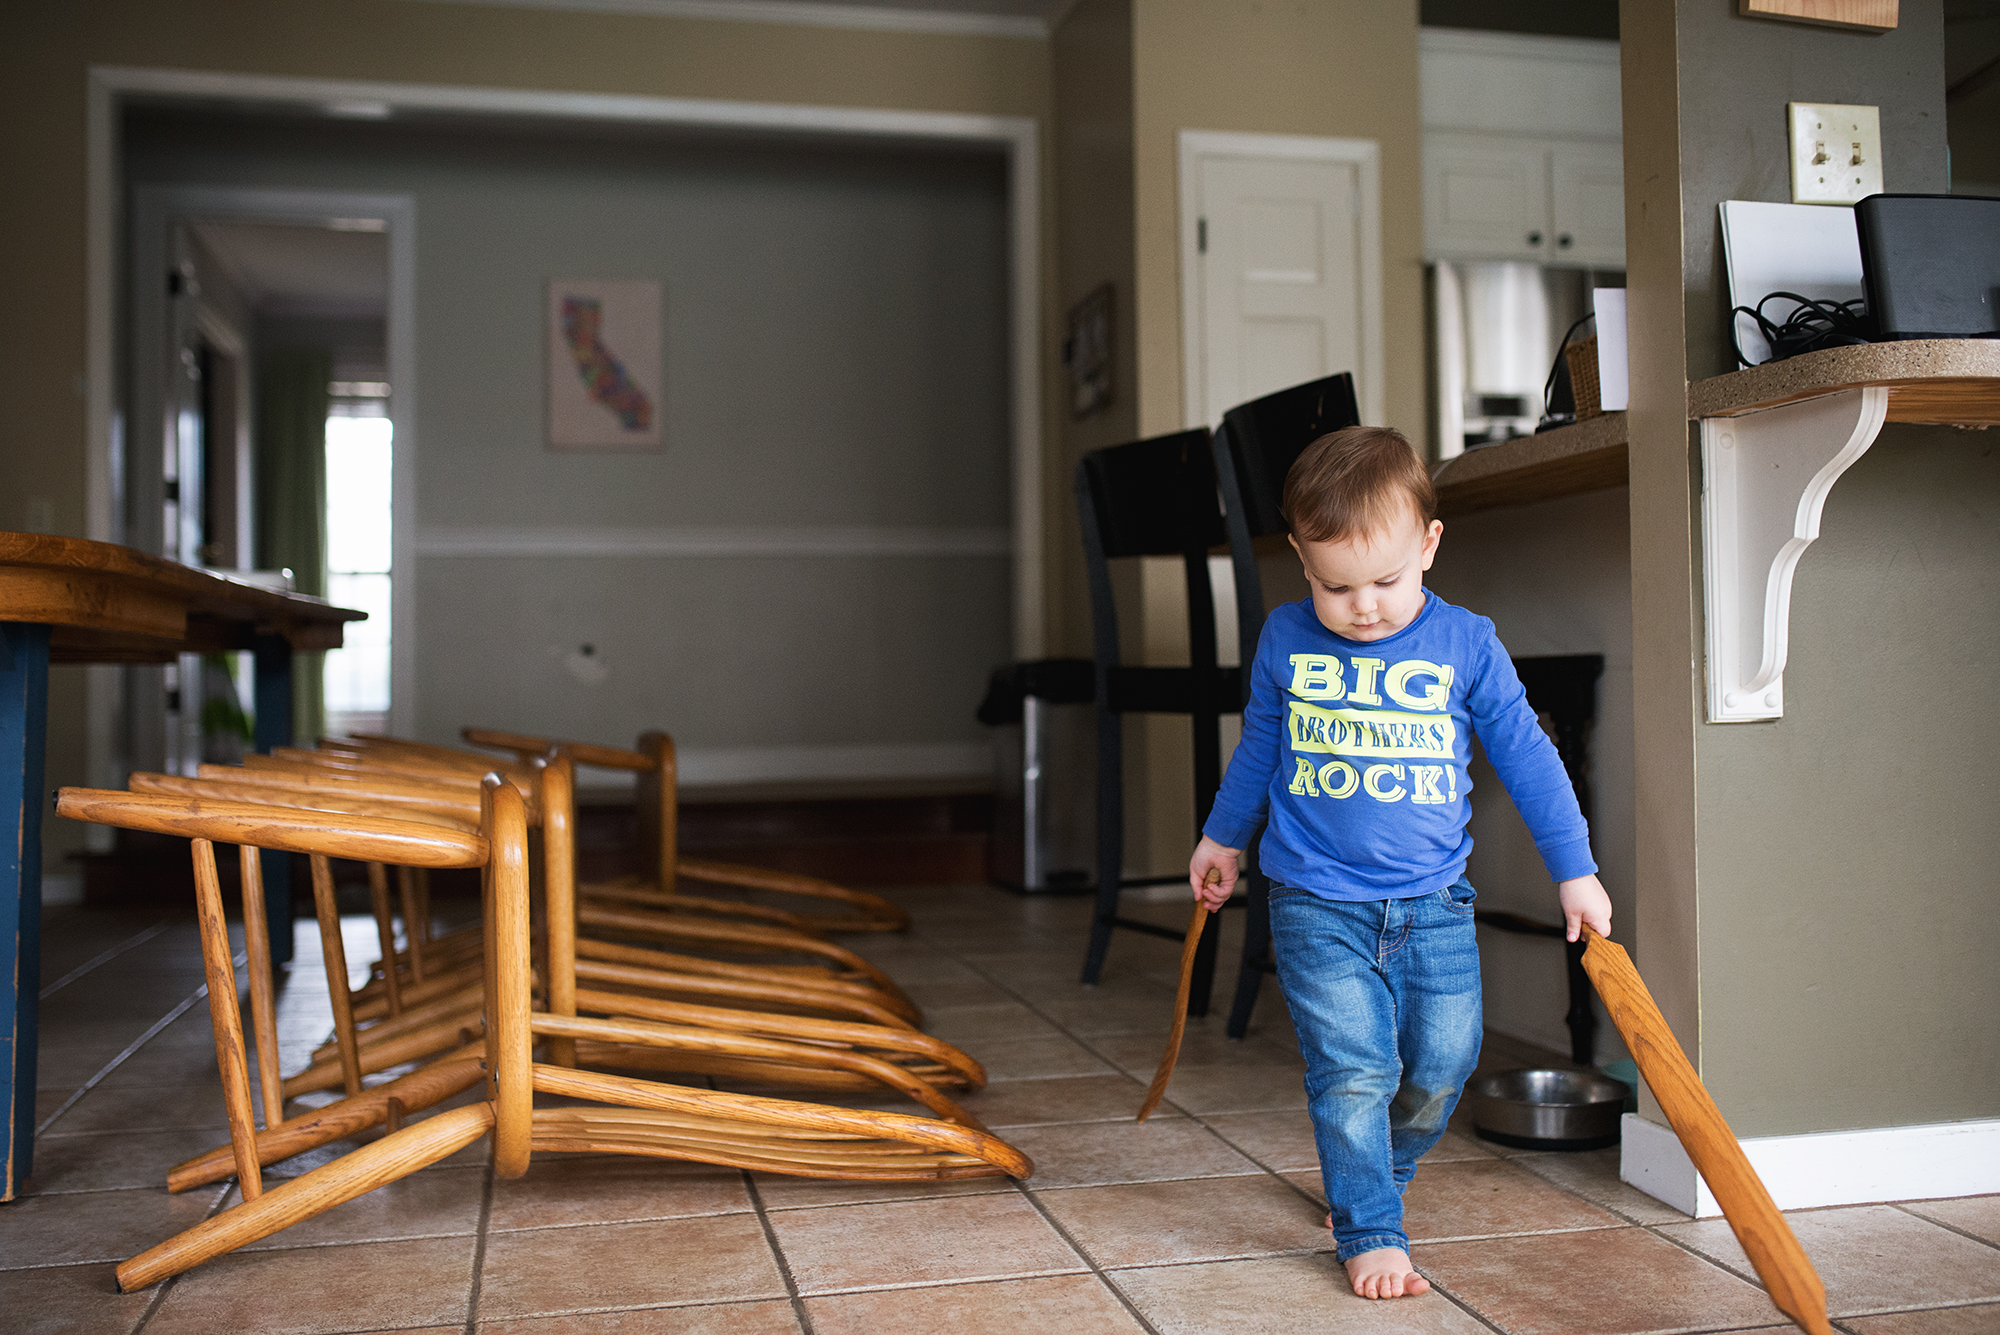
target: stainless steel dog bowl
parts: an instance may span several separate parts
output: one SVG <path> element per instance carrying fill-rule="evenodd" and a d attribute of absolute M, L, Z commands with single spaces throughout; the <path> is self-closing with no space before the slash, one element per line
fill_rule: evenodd
<path fill-rule="evenodd" d="M 1525 1068 L 1474 1079 L 1470 1086 L 1475 1126 L 1481 1138 L 1517 1148 L 1577 1150 L 1601 1148 L 1618 1142 L 1624 1102 L 1632 1092 L 1624 1083 L 1588 1072 Z"/>

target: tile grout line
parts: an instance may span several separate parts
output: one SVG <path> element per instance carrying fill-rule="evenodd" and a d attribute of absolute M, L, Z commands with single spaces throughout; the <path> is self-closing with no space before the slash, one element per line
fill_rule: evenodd
<path fill-rule="evenodd" d="M 1043 1011 L 1025 995 L 964 957 L 958 950 L 948 952 L 955 962 L 968 969 L 1024 1006 L 1067 1038 L 1119 1073 L 1135 1079 L 1117 1063 L 1111 1060 L 1088 1040 Z M 1266 1175 L 1284 1185 L 1287 1189 L 1314 1206 L 1316 1210 L 1325 1208 L 1310 1193 L 1245 1149 L 1209 1123 L 1204 1115 L 1190 1111 L 1177 1103 L 1169 1096 L 1162 1101 L 1255 1165 Z M 1017 1181 L 1016 1186 L 1084 1259 L 1100 1277 L 1137 1316 L 1137 1312 L 1123 1292 L 1096 1263 L 1094 1259 L 1071 1239 L 1042 1208 L 1039 1198 L 1034 1190 Z M 1505 1335 L 1503 1328 L 1490 1321 L 1436 1279 L 1425 1275 L 1440 1296 L 1487 1329 Z M 1573 1190 L 1529 1170 L 1523 1170 L 1559 1191 L 1588 1205 L 1596 1204 Z M 1600 1206 L 1627 1226 L 1644 1227 L 1618 1211 Z M 1495 1156 L 1499 1162 L 1511 1162 Z M 1320 1254 L 1316 1251 L 1296 1254 Z"/>
<path fill-rule="evenodd" d="M 747 1170 L 739 1170 L 756 1218 L 763 1233 L 783 1282 L 793 1315 L 803 1335 L 813 1335 L 813 1326 L 810 1314 L 800 1293 L 794 1274 L 769 1218 L 761 1193 L 752 1173 Z"/>
<path fill-rule="evenodd" d="M 475 1233 L 471 1283 L 469 1289 L 464 1335 L 476 1335 L 479 1318 L 479 1305 L 483 1284 L 483 1276 L 495 1184 L 494 1166 L 490 1152 L 483 1169 L 484 1175 L 480 1210 Z"/>
<path fill-rule="evenodd" d="M 1889 1206 L 1922 1222 L 1939 1227 L 1990 1248 L 2000 1251 L 2000 1245 L 1949 1223 L 1931 1218 L 1901 1203 L 1889 1202 Z"/>
<path fill-rule="evenodd" d="M 141 1335 L 144 1329 L 157 1314 L 163 1305 L 169 1293 L 178 1285 L 181 1275 L 176 1273 L 160 1283 L 153 1298 L 132 1329 L 129 1335 Z M 230 1188 L 224 1185 L 204 1218 L 204 1222 L 212 1220 L 224 1212 L 230 1193 Z"/>
<path fill-rule="evenodd" d="M 1010 1179 L 1015 1188 L 1037 1214 L 1064 1242 L 1089 1269 L 1090 1273 L 1105 1287 L 1148 1335 L 1160 1335 L 1159 1331 L 1144 1315 L 1128 1295 L 1110 1277 L 1096 1259 L 1053 1215 L 1034 1192 L 1019 1179 Z"/>
<path fill-rule="evenodd" d="M 1702 1253 L 1694 1247 L 1660 1231 L 1666 1225 L 1639 1225 L 1645 1232 L 1683 1251 L 1701 1261 L 1747 1282 L 1768 1295 L 1768 1291 L 1762 1281 L 1753 1270 L 1747 1274 L 1728 1263 Z"/>
<path fill-rule="evenodd" d="M 34 1129 L 34 1134 L 37 1139 L 59 1118 L 76 1104 L 119 1066 L 207 995 L 208 987 L 205 982 L 195 992 L 172 1009 L 98 1071 Z M 233 967 L 241 967 L 246 957 L 239 955 L 232 960 Z"/>
<path fill-rule="evenodd" d="M 110 948 L 75 968 L 55 981 L 44 986 L 37 999 L 46 1000 L 57 991 L 124 953 L 166 932 L 173 923 L 164 919 L 127 940 Z"/>

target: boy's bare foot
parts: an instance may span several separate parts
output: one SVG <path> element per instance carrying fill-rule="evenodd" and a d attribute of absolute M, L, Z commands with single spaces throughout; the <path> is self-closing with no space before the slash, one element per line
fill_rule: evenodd
<path fill-rule="evenodd" d="M 1412 1269 L 1407 1253 L 1400 1249 L 1382 1248 L 1361 1253 L 1347 1260 L 1345 1264 L 1354 1292 L 1363 1298 L 1382 1299 L 1420 1295 L 1430 1288 L 1429 1282 Z"/>

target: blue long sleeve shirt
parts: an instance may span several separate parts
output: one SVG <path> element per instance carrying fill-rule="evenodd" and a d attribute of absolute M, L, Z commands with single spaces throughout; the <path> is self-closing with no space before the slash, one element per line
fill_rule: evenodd
<path fill-rule="evenodd" d="M 1259 861 L 1271 880 L 1337 900 L 1360 901 L 1419 896 L 1450 885 L 1463 873 L 1471 850 L 1468 763 L 1475 734 L 1526 824 L 1552 877 L 1558 882 L 1595 872 L 1586 827 L 1567 774 L 1531 707 L 1492 622 L 1426 591 L 1426 604 L 1409 626 L 1381 640 L 1361 644 L 1338 636 L 1318 622 L 1309 599 L 1277 608 L 1265 623 L 1252 669 L 1252 690 L 1239 741 L 1203 833 L 1226 847 L 1242 848 L 1269 813 Z"/>

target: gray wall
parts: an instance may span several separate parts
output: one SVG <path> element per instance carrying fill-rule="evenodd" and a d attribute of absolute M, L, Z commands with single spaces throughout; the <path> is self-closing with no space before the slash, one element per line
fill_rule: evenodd
<path fill-rule="evenodd" d="M 1785 718 L 1768 724 L 1695 726 L 1701 1064 L 1704 1078 L 1738 1134 L 1756 1136 L 2000 1116 L 1994 900 L 2000 844 L 1989 758 L 2000 743 L 2000 700 L 1980 687 L 1999 651 L 2000 463 L 1986 434 L 1891 425 L 1830 493 L 1819 542 L 1805 555 L 1794 583 Z M 1942 20 L 1937 0 L 1903 4 L 1899 29 L 1880 37 L 1747 19 L 1715 0 L 1679 5 L 1680 117 L 1688 373 L 1694 379 L 1727 369 L 1716 202 L 1788 199 L 1784 113 L 1788 99 L 1879 105 L 1888 191 L 1941 191 L 1946 187 Z"/>
<path fill-rule="evenodd" d="M 725 140 L 476 135 L 462 130 L 134 116 L 127 159 L 133 181 L 406 192 L 417 200 L 417 542 L 470 534 L 487 547 L 547 528 L 601 540 L 608 530 L 951 529 L 992 540 L 1009 522 L 1005 189 L 998 156 Z M 1009 656 L 1009 572 L 1003 553 L 942 556 L 420 556 L 417 587 L 418 734 L 443 741 L 468 722 L 621 741 L 650 726 L 675 732 L 688 778 L 815 777 L 979 768 L 983 738 L 972 716 L 988 668 Z M 544 449 L 543 286 L 550 277 L 658 277 L 666 294 L 665 452 L 650 455 L 562 454 Z M 611 673 L 595 686 L 564 670 L 563 659 L 588 642 Z"/>
<path fill-rule="evenodd" d="M 1598 719 L 1591 742 L 1593 804 L 1592 847 L 1614 907 L 1613 937 L 1638 954 L 1636 944 L 1629 527 L 1627 491 L 1621 488 L 1449 519 L 1428 584 L 1443 597 L 1493 619 L 1502 642 L 1513 657 L 1595 653 L 1606 658 L 1598 693 Z M 1569 1052 L 1567 973 L 1562 943 L 1482 928 L 1480 937 L 1487 1026 L 1565 1053 Z M 1474 764 L 1471 832 L 1476 844 L 1467 870 L 1485 908 L 1508 910 L 1546 923 L 1560 920 L 1553 884 L 1526 828 L 1496 775 L 1482 758 Z M 1624 1054 L 1616 1032 L 1606 1021 L 1599 1026 L 1598 1059 L 1606 1062 Z"/>
<path fill-rule="evenodd" d="M 2000 462 L 1991 433 L 1891 426 L 1830 493 L 1819 540 L 1802 560 L 1794 585 L 1785 718 L 1772 724 L 1703 726 L 1697 741 L 1704 1078 L 1740 1134 L 1776 1134 L 2000 1117 L 2000 916 L 1993 911 L 2000 886 L 2000 789 L 1992 763 L 2000 744 L 2000 698 L 1989 687 L 2000 643 Z"/>

